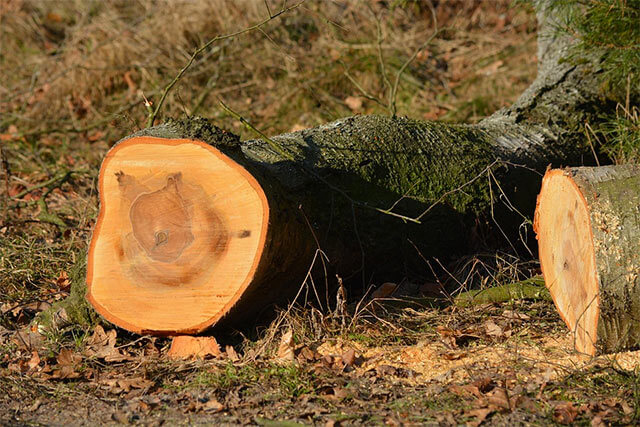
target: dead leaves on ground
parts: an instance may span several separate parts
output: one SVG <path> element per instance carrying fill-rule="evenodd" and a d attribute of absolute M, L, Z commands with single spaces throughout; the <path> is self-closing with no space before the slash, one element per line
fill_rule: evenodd
<path fill-rule="evenodd" d="M 102 359 L 106 362 L 120 362 L 128 360 L 132 360 L 132 356 L 124 351 L 116 347 L 117 334 L 115 328 L 105 332 L 102 326 L 98 325 L 94 329 L 92 336 L 87 340 L 86 344 L 87 344 L 83 354 L 88 357 L 92 357 Z"/>
<path fill-rule="evenodd" d="M 501 316 L 488 318 L 483 322 L 462 328 L 457 328 L 440 325 L 435 328 L 445 349 L 440 356 L 448 360 L 456 360 L 464 358 L 468 355 L 467 347 L 472 343 L 484 340 L 494 343 L 504 341 L 510 338 L 514 335 L 514 326 L 531 318 L 526 314 L 511 310 L 504 310 Z"/>
<path fill-rule="evenodd" d="M 81 353 L 68 348 L 61 348 L 52 356 L 43 357 L 43 353 L 47 353 L 45 346 L 45 337 L 34 328 L 27 328 L 13 333 L 12 340 L 17 350 L 14 354 L 14 360 L 7 364 L 9 371 L 29 375 L 36 379 L 42 380 L 89 379 L 93 378 L 93 371 L 85 362 L 96 360 L 113 363 L 137 360 L 137 356 L 130 353 L 122 347 L 116 347 L 117 333 L 115 329 L 105 331 L 103 327 L 99 325 L 94 328 L 92 335 L 84 339 L 84 347 Z M 154 345 L 155 338 L 149 338 L 149 343 L 139 351 L 139 355 L 160 354 Z"/>
<path fill-rule="evenodd" d="M 465 399 L 472 399 L 472 408 L 461 414 L 468 419 L 467 426 L 479 426 L 494 414 L 522 411 L 534 414 L 548 414 L 557 424 L 570 425 L 581 419 L 591 420 L 591 426 L 603 426 L 608 425 L 615 420 L 624 424 L 631 422 L 634 410 L 630 404 L 620 399 L 612 398 L 580 404 L 569 401 L 562 401 L 546 400 L 539 392 L 535 399 L 531 397 L 531 391 L 546 385 L 546 380 L 542 379 L 543 385 L 529 384 L 525 387 L 515 380 L 511 381 L 505 380 L 499 382 L 489 377 L 485 377 L 464 385 L 453 384 L 448 387 L 448 391 Z"/>

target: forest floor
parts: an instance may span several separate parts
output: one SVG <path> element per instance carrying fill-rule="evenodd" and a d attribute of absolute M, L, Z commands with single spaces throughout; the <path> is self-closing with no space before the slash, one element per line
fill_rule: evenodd
<path fill-rule="evenodd" d="M 264 346 L 266 338 L 224 348 L 219 355 L 196 361 L 173 361 L 167 358 L 169 339 L 138 337 L 99 326 L 57 351 L 50 350 L 47 344 L 22 334 L 3 356 L 3 374 L 0 380 L 0 421 L 3 425 L 66 424 L 221 424 L 293 425 L 314 423 L 327 425 L 362 424 L 514 425 L 581 424 L 603 425 L 636 423 L 638 415 L 638 372 L 640 353 L 635 352 L 592 358 L 573 353 L 570 339 L 551 302 L 515 300 L 508 304 L 434 308 L 421 307 L 405 308 L 375 315 L 364 313 L 348 331 L 317 339 L 309 336 L 312 325 L 289 313 L 287 324 L 302 342 L 290 345 L 294 361 L 283 360 L 283 343 Z M 322 320 L 323 336 L 340 322 L 334 317 Z M 4 349 L 10 346 L 6 330 Z"/>
<path fill-rule="evenodd" d="M 269 425 L 326 424 L 486 424 L 497 425 L 571 423 L 598 425 L 637 423 L 640 417 L 639 354 L 627 353 L 591 358 L 573 353 L 570 335 L 548 298 L 513 299 L 498 303 L 456 304 L 456 296 L 471 289 L 487 289 L 520 281 L 540 273 L 533 256 L 481 247 L 465 260 L 441 260 L 446 275 L 434 278 L 426 264 L 423 278 L 401 278 L 394 292 L 378 292 L 379 300 L 352 291 L 343 310 L 298 304 L 282 310 L 273 323 L 235 333 L 214 331 L 222 351 L 203 360 L 179 361 L 167 357 L 171 339 L 133 335 L 105 323 L 71 324 L 40 332 L 32 323 L 37 314 L 68 295 L 71 283 L 84 279 L 86 251 L 98 209 L 96 181 L 102 157 L 117 140 L 144 127 L 148 116 L 145 100 L 157 105 L 164 87 L 171 82 L 196 48 L 213 37 L 246 28 L 280 9 L 280 1 L 111 2 L 6 0 L 0 3 L 0 148 L 0 425 L 72 424 L 256 424 Z M 389 114 L 395 105 L 399 115 L 452 122 L 476 122 L 514 101 L 536 75 L 535 15 L 524 5 L 511 7 L 509 1 L 450 1 L 436 3 L 437 34 L 428 2 L 335 2 L 309 1 L 249 33 L 221 41 L 204 50 L 169 93 L 159 118 L 199 114 L 245 138 L 253 136 L 218 106 L 221 99 L 267 135 L 315 126 L 351 114 Z M 373 289 L 385 290 L 381 283 L 370 283 Z"/>

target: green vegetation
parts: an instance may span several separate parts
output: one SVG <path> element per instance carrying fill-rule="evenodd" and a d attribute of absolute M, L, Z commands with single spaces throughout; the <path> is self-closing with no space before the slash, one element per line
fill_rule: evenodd
<path fill-rule="evenodd" d="M 575 61 L 587 52 L 591 55 L 601 54 L 600 65 L 602 69 L 601 79 L 604 90 L 611 94 L 619 101 L 624 102 L 629 86 L 637 88 L 640 84 L 640 0 L 564 0 L 553 2 L 554 7 L 564 8 L 567 12 L 565 19 L 561 24 L 561 30 L 577 38 L 579 42 L 568 59 Z"/>
<path fill-rule="evenodd" d="M 295 364 L 281 365 L 273 363 L 236 365 L 231 362 L 219 368 L 204 368 L 197 372 L 188 386 L 198 388 L 211 388 L 222 391 L 227 391 L 240 386 L 247 387 L 260 386 L 266 389 L 272 388 L 280 393 L 283 398 L 296 398 L 304 394 L 313 393 L 315 389 L 314 382 L 316 376 Z"/>

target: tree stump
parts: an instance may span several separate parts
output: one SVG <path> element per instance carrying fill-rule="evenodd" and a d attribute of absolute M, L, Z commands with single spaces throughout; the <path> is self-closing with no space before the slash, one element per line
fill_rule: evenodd
<path fill-rule="evenodd" d="M 576 350 L 590 355 L 613 352 L 634 348 L 640 345 L 640 289 L 638 285 L 640 270 L 640 165 L 587 167 L 548 170 L 543 179 L 542 186 L 537 202 L 534 225 L 539 244 L 539 256 L 546 285 L 562 318 L 570 329 Z"/>

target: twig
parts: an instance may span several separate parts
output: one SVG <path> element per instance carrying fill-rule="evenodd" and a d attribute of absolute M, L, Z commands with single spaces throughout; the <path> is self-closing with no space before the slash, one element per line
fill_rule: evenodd
<path fill-rule="evenodd" d="M 265 5 L 267 9 L 269 16 L 270 17 L 272 17 L 272 13 L 269 6 L 268 1 L 269 0 L 264 0 Z"/>
<path fill-rule="evenodd" d="M 587 130 L 586 134 L 588 141 L 589 145 L 595 160 L 598 167 L 600 166 L 600 163 L 596 152 L 593 144 L 589 135 L 589 132 L 591 132 L 598 143 L 602 146 L 602 144 L 597 135 L 593 130 L 587 121 L 586 123 L 585 121 L 585 127 Z"/>
<path fill-rule="evenodd" d="M 219 102 L 221 106 L 226 112 L 239 121 L 247 128 L 255 133 L 266 141 L 272 149 L 286 159 L 293 161 L 294 157 L 289 153 L 286 152 L 283 148 L 270 138 L 250 123 L 243 117 L 231 109 L 221 100 Z"/>
<path fill-rule="evenodd" d="M 389 91 L 389 96 L 393 95 L 393 89 L 390 81 L 387 74 L 383 56 L 382 49 L 381 45 L 383 40 L 382 31 L 379 18 L 376 15 L 377 39 L 377 45 L 378 57 L 380 65 L 381 73 L 384 81 Z M 395 115 L 395 111 L 393 114 Z"/>
<path fill-rule="evenodd" d="M 54 128 L 20 133 L 15 136 L 18 138 L 37 136 L 54 133 L 83 133 L 98 127 L 112 120 L 117 116 L 139 104 L 141 101 L 136 101 L 122 107 L 115 112 L 104 118 L 82 128 L 77 128 L 73 127 L 69 128 Z"/>
<path fill-rule="evenodd" d="M 405 70 L 412 61 L 417 57 L 418 53 L 432 41 L 436 36 L 439 32 L 436 14 L 432 4 L 429 1 L 429 6 L 432 16 L 434 27 L 434 32 L 413 54 L 401 67 L 396 76 L 396 78 L 389 98 L 390 104 L 389 108 L 392 112 L 392 116 L 395 117 L 397 112 L 396 105 L 396 99 L 397 91 L 400 79 Z"/>
<path fill-rule="evenodd" d="M 259 23 L 253 25 L 247 28 L 226 35 L 216 36 L 194 51 L 186 65 L 182 68 L 170 83 L 164 89 L 160 99 L 152 113 L 148 115 L 147 127 L 151 127 L 153 124 L 162 107 L 168 94 L 175 85 L 178 82 L 193 63 L 196 57 L 217 41 L 235 37 L 257 29 L 283 14 L 300 6 L 305 0 L 303 0 L 287 8 L 284 8 L 280 11 Z"/>
<path fill-rule="evenodd" d="M 3 198 L 4 200 L 3 208 L 4 212 L 3 218 L 7 219 L 8 215 L 9 195 L 9 180 L 10 174 L 9 165 L 5 150 L 4 150 L 2 145 L 0 145 L 0 160 L 4 174 L 5 193 Z"/>
<path fill-rule="evenodd" d="M 350 75 L 348 71 L 345 66 L 345 70 L 343 73 L 354 85 L 361 93 L 363 97 L 370 100 L 375 102 L 387 110 L 388 106 L 377 97 L 369 93 Z"/>
<path fill-rule="evenodd" d="M 14 199 L 19 199 L 36 190 L 45 187 L 47 187 L 58 181 L 65 181 L 72 174 L 77 171 L 66 171 L 65 173 L 61 174 L 41 183 L 37 184 L 22 191 L 11 198 Z"/>
<path fill-rule="evenodd" d="M 469 185 L 473 183 L 480 178 L 484 176 L 485 172 L 487 172 L 491 170 L 493 166 L 501 162 L 500 160 L 496 159 L 490 164 L 486 167 L 477 175 L 470 180 L 456 188 L 448 191 L 443 194 L 416 218 L 417 221 L 420 221 L 423 217 L 448 196 L 461 190 Z"/>

